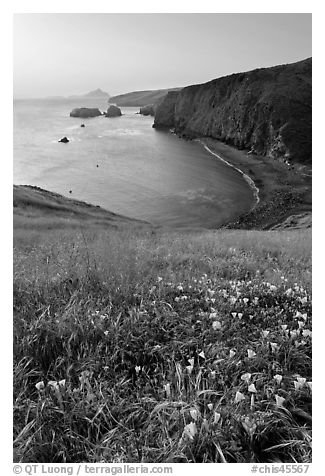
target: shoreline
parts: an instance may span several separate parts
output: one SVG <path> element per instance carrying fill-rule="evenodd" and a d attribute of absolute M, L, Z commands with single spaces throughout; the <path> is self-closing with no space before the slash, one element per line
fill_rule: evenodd
<path fill-rule="evenodd" d="M 242 229 L 268 229 L 286 227 L 300 227 L 305 228 L 311 226 L 312 197 L 312 188 L 311 165 L 295 163 L 289 163 L 280 159 L 272 159 L 259 155 L 251 154 L 244 150 L 240 150 L 215 139 L 204 137 L 195 140 L 201 143 L 206 150 L 219 159 L 238 171 L 258 195 L 258 200 L 249 212 L 241 216 L 237 220 L 228 222 L 223 228 Z"/>
<path fill-rule="evenodd" d="M 226 160 L 218 154 L 210 149 L 201 139 L 195 139 L 195 141 L 201 144 L 204 148 L 206 150 L 212 155 L 217 158 L 230 167 L 234 169 L 241 174 L 244 179 L 252 190 L 255 201 L 255 203 L 250 210 L 250 212 L 253 211 L 260 201 L 259 193 L 259 189 L 256 185 L 253 179 L 247 174 L 237 167 Z"/>

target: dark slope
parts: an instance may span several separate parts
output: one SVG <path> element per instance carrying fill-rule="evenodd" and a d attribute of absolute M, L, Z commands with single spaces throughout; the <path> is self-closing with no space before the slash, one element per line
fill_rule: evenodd
<path fill-rule="evenodd" d="M 178 92 L 168 93 L 167 97 L 157 106 L 154 127 L 174 127 L 176 132 L 190 137 L 205 136 L 221 140 L 240 148 L 248 149 L 255 153 L 273 157 L 282 157 L 304 163 L 311 162 L 312 98 L 312 58 L 297 63 L 253 70 L 216 79 L 204 84 L 189 86 Z"/>

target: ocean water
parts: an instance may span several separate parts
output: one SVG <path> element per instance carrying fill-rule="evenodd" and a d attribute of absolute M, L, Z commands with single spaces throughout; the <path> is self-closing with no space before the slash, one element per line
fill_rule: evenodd
<path fill-rule="evenodd" d="M 115 118 L 100 117 L 85 119 L 73 118 L 68 115 L 74 107 L 97 107 L 104 111 L 107 107 L 106 101 L 86 100 L 14 100 L 14 183 L 34 185 L 100 206 L 116 213 L 148 221 L 155 224 L 177 227 L 192 227 L 215 228 L 249 210 L 254 204 L 253 192 L 241 174 L 213 156 L 199 143 L 185 141 L 170 133 L 152 128 L 153 118 L 136 114 L 139 108 L 122 108 L 123 117 Z M 65 144 L 57 141 L 66 135 L 71 142 Z M 84 128 L 80 127 L 81 123 L 85 124 Z"/>

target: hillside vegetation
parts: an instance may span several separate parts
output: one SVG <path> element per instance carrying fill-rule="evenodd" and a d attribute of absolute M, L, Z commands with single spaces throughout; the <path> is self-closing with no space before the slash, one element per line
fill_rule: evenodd
<path fill-rule="evenodd" d="M 140 107 L 155 104 L 161 100 L 168 92 L 173 91 L 177 91 L 181 88 L 170 88 L 168 89 L 154 90 L 142 91 L 138 91 L 132 92 L 110 97 L 110 102 L 114 103 L 118 106 L 131 107 Z"/>
<path fill-rule="evenodd" d="M 311 251 L 310 230 L 266 231 L 222 230 L 195 232 L 167 231 L 132 225 L 111 215 L 97 217 L 82 204 L 85 216 L 76 214 L 76 204 L 65 199 L 65 208 L 57 203 L 57 195 L 26 202 L 24 187 L 15 199 L 14 264 L 14 438 L 15 462 L 276 462 L 305 463 L 311 460 Z M 117 226 L 107 226 L 106 219 Z"/>

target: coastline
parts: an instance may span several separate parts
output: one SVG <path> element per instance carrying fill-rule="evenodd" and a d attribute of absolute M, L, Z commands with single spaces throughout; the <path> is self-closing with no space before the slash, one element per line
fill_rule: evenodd
<path fill-rule="evenodd" d="M 206 150 L 212 155 L 216 157 L 230 167 L 234 169 L 242 175 L 244 179 L 252 190 L 255 201 L 255 203 L 249 212 L 253 211 L 260 201 L 259 193 L 259 189 L 256 185 L 253 179 L 247 174 L 237 167 L 226 160 L 218 154 L 210 149 L 201 139 L 195 139 L 195 141 L 201 144 L 204 148 Z"/>
<path fill-rule="evenodd" d="M 278 229 L 282 227 L 287 228 L 295 227 L 307 228 L 311 227 L 312 194 L 311 166 L 297 163 L 287 163 L 278 159 L 271 159 L 263 156 L 251 154 L 244 150 L 240 150 L 215 139 L 204 137 L 195 140 L 201 144 L 206 150 L 217 158 L 238 171 L 252 188 L 256 202 L 249 212 L 223 226 L 223 228 L 242 229 Z"/>

